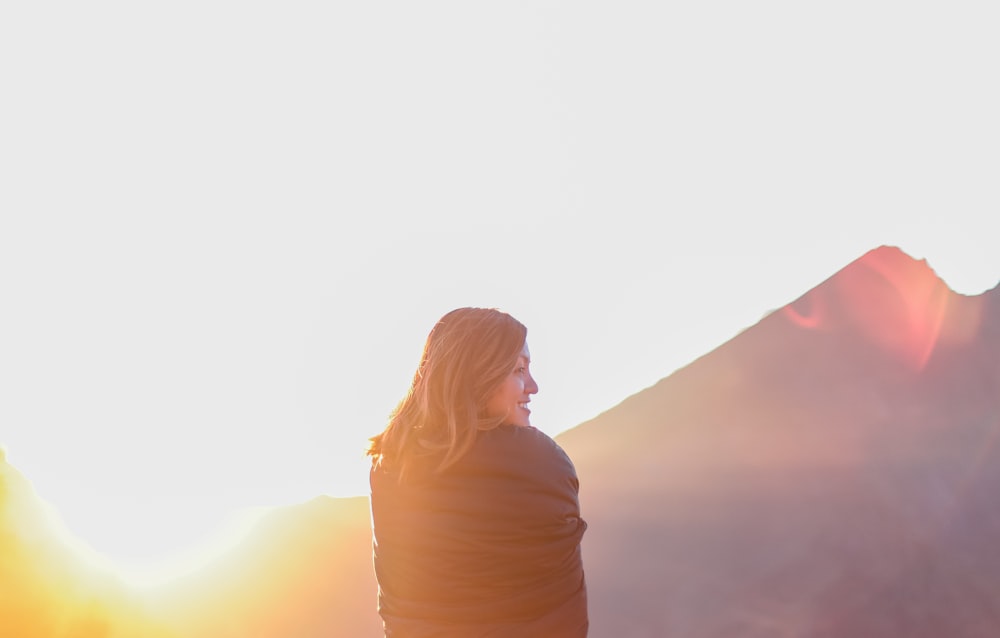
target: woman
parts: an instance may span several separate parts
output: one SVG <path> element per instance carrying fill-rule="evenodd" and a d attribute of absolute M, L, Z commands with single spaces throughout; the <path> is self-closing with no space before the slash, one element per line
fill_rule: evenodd
<path fill-rule="evenodd" d="M 384 431 L 371 439 L 371 504 L 374 562 L 379 587 L 378 604 L 387 638 L 584 638 L 588 629 L 587 603 L 580 544 L 587 523 L 580 517 L 577 474 L 567 455 L 550 437 L 531 426 L 528 404 L 539 388 L 531 376 L 525 326 L 507 314 L 491 308 L 460 308 L 443 316 L 430 332 L 409 391 L 393 413 Z"/>

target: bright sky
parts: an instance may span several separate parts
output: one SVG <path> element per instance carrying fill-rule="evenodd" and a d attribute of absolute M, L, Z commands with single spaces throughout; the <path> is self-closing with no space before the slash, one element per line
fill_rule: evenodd
<path fill-rule="evenodd" d="M 1000 14 L 992 2 L 424 2 L 97 2 L 7 2 L 0 14 L 0 446 L 74 531 L 101 553 L 135 569 L 167 560 L 212 536 L 240 508 L 297 503 L 321 494 L 362 495 L 368 485 L 362 450 L 407 388 L 425 335 L 440 314 L 463 305 L 498 306 L 525 322 L 540 392 L 533 404 L 533 424 L 553 435 L 594 416 L 715 347 L 879 244 L 893 244 L 928 262 L 957 291 L 974 295 L 998 284 Z"/>

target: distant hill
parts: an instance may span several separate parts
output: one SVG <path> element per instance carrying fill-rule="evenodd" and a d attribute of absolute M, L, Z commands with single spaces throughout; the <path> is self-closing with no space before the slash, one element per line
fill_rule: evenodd
<path fill-rule="evenodd" d="M 971 298 L 953 293 L 929 266 L 891 246 L 867 253 L 718 348 L 593 419 L 556 437 L 575 461 L 581 480 L 581 500 L 590 527 L 583 541 L 594 638 L 853 637 L 995 637 L 1000 631 L 1000 440 L 1000 293 L 997 288 Z M 367 499 L 318 499 L 268 515 L 241 545 L 203 571 L 157 592 L 150 606 L 179 637 L 381 638 L 371 564 Z M 9 534 L 9 515 L 0 531 L 0 562 L 0 593 L 19 583 L 53 582 L 51 569 Z M 41 609 L 50 599 L 19 594 L 14 610 Z M 26 638 L 54 636 L 107 637 L 98 628 L 91 633 L 25 633 Z M 9 499 L 0 501 L 0 514 L 10 511 Z"/>

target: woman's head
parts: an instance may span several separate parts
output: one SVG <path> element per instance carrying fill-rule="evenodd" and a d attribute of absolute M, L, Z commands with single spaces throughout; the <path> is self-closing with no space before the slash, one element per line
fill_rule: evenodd
<path fill-rule="evenodd" d="M 492 392 L 485 405 L 484 413 L 488 417 L 500 419 L 504 423 L 522 426 L 530 426 L 530 410 L 527 404 L 531 401 L 530 397 L 538 391 L 538 387 L 530 372 L 530 353 L 525 342 L 514 365 L 499 386 Z"/>
<path fill-rule="evenodd" d="M 427 337 L 419 365 L 407 394 L 397 407 L 384 431 L 373 439 L 368 452 L 377 461 L 404 468 L 412 455 L 440 455 L 440 469 L 449 466 L 470 448 L 478 431 L 495 427 L 507 422 L 528 426 L 528 411 L 525 404 L 537 388 L 530 376 L 525 326 L 506 313 L 490 308 L 459 308 L 444 315 L 435 325 Z"/>

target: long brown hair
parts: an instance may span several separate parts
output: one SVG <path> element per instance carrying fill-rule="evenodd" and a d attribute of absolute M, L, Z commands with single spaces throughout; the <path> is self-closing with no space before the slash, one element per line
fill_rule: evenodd
<path fill-rule="evenodd" d="M 487 401 L 513 369 L 525 342 L 527 328 L 508 314 L 493 308 L 459 308 L 444 315 L 431 330 L 425 343 L 420 361 L 409 390 L 393 412 L 385 429 L 371 439 L 367 453 L 374 464 L 389 468 L 403 476 L 414 458 L 437 458 L 436 470 L 441 471 L 453 464 L 472 447 L 478 431 L 491 429 L 500 425 L 504 419 L 485 417 L 484 410 Z"/>

